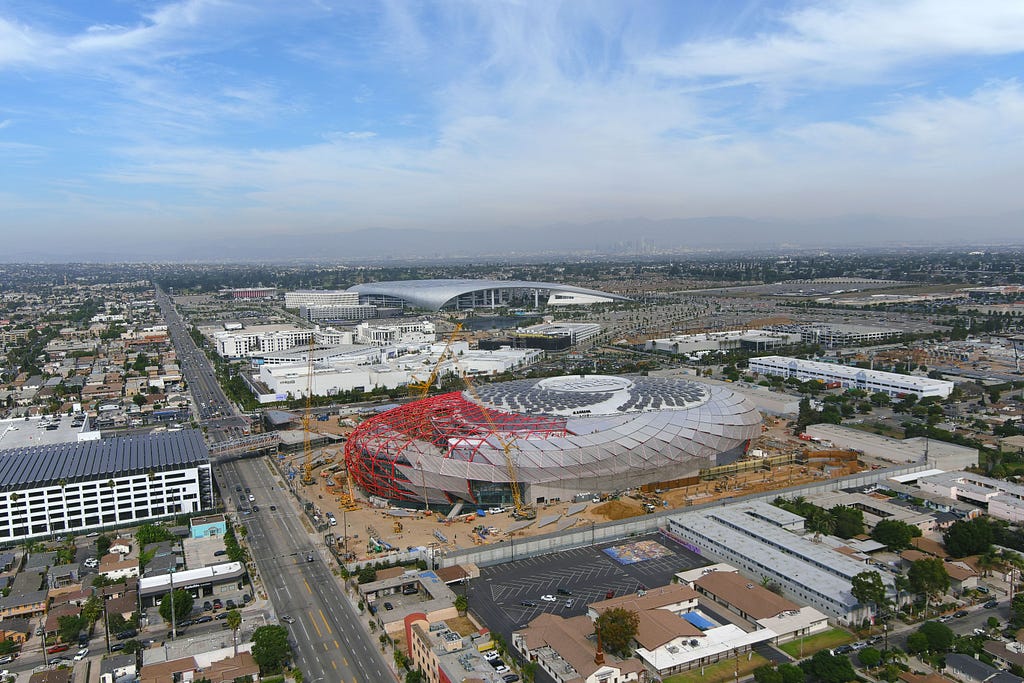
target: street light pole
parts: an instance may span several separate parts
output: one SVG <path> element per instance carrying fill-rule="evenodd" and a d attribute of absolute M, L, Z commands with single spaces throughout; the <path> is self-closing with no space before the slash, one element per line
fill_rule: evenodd
<path fill-rule="evenodd" d="M 176 624 L 174 603 L 173 568 L 169 571 L 170 585 L 171 627 L 172 625 L 171 634 L 171 638 L 173 641 L 176 637 Z"/>

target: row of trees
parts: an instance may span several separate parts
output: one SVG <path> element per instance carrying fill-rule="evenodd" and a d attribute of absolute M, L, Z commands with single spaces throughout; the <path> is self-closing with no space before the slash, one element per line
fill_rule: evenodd
<path fill-rule="evenodd" d="M 842 538 L 850 538 L 864 533 L 863 511 L 847 506 L 839 505 L 826 509 L 809 502 L 802 495 L 791 499 L 779 497 L 772 501 L 774 505 L 805 518 L 805 528 L 818 534 L 829 535 L 833 534 Z"/>

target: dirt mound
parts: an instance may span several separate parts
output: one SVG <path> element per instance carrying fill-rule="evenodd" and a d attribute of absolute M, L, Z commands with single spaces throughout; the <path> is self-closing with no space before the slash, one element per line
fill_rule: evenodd
<path fill-rule="evenodd" d="M 643 514 L 643 510 L 638 503 L 630 503 L 619 500 L 613 500 L 591 509 L 591 512 L 596 515 L 602 516 L 609 520 L 619 520 L 637 516 Z"/>

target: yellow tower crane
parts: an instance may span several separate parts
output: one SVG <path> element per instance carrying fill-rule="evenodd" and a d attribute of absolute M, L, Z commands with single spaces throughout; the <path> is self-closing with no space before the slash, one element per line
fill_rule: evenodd
<path fill-rule="evenodd" d="M 517 466 L 512 452 L 515 447 L 514 439 L 508 440 L 503 437 L 500 428 L 496 423 L 477 392 L 468 373 L 460 366 L 457 359 L 454 362 L 459 369 L 467 389 L 473 397 L 490 429 L 501 448 L 504 456 L 509 483 L 513 499 L 513 517 L 522 520 L 531 520 L 536 518 L 537 509 L 524 501 L 518 479 Z"/>
<path fill-rule="evenodd" d="M 312 404 L 313 388 L 315 335 L 311 334 L 308 350 L 307 367 L 307 380 L 305 408 L 302 419 L 303 437 L 303 455 L 304 453 L 302 476 L 302 483 L 306 485 L 314 485 L 315 481 L 312 472 L 312 454 L 310 430 L 310 420 Z"/>
<path fill-rule="evenodd" d="M 437 379 L 441 366 L 451 352 L 452 346 L 463 329 L 462 323 L 457 323 L 448 338 L 445 347 L 434 365 L 428 378 L 421 382 L 410 382 L 408 386 L 410 393 L 418 393 L 420 397 L 426 397 L 431 387 Z"/>

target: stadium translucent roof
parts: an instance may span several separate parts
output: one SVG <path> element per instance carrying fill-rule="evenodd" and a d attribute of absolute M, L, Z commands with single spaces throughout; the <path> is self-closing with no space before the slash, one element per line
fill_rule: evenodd
<path fill-rule="evenodd" d="M 19 448 L 0 451 L 0 490 L 34 488 L 57 484 L 62 480 L 73 482 L 177 469 L 205 464 L 209 461 L 208 451 L 198 430 L 183 431 Z"/>
<path fill-rule="evenodd" d="M 628 299 L 622 296 L 590 289 L 555 283 L 512 280 L 454 279 L 429 279 L 424 280 L 393 281 L 361 284 L 350 287 L 348 291 L 355 291 L 361 296 L 386 296 L 403 300 L 413 307 L 431 310 L 439 310 L 450 301 L 460 296 L 478 291 L 498 289 L 515 290 L 535 290 L 581 294 L 604 298 L 610 301 Z"/>

